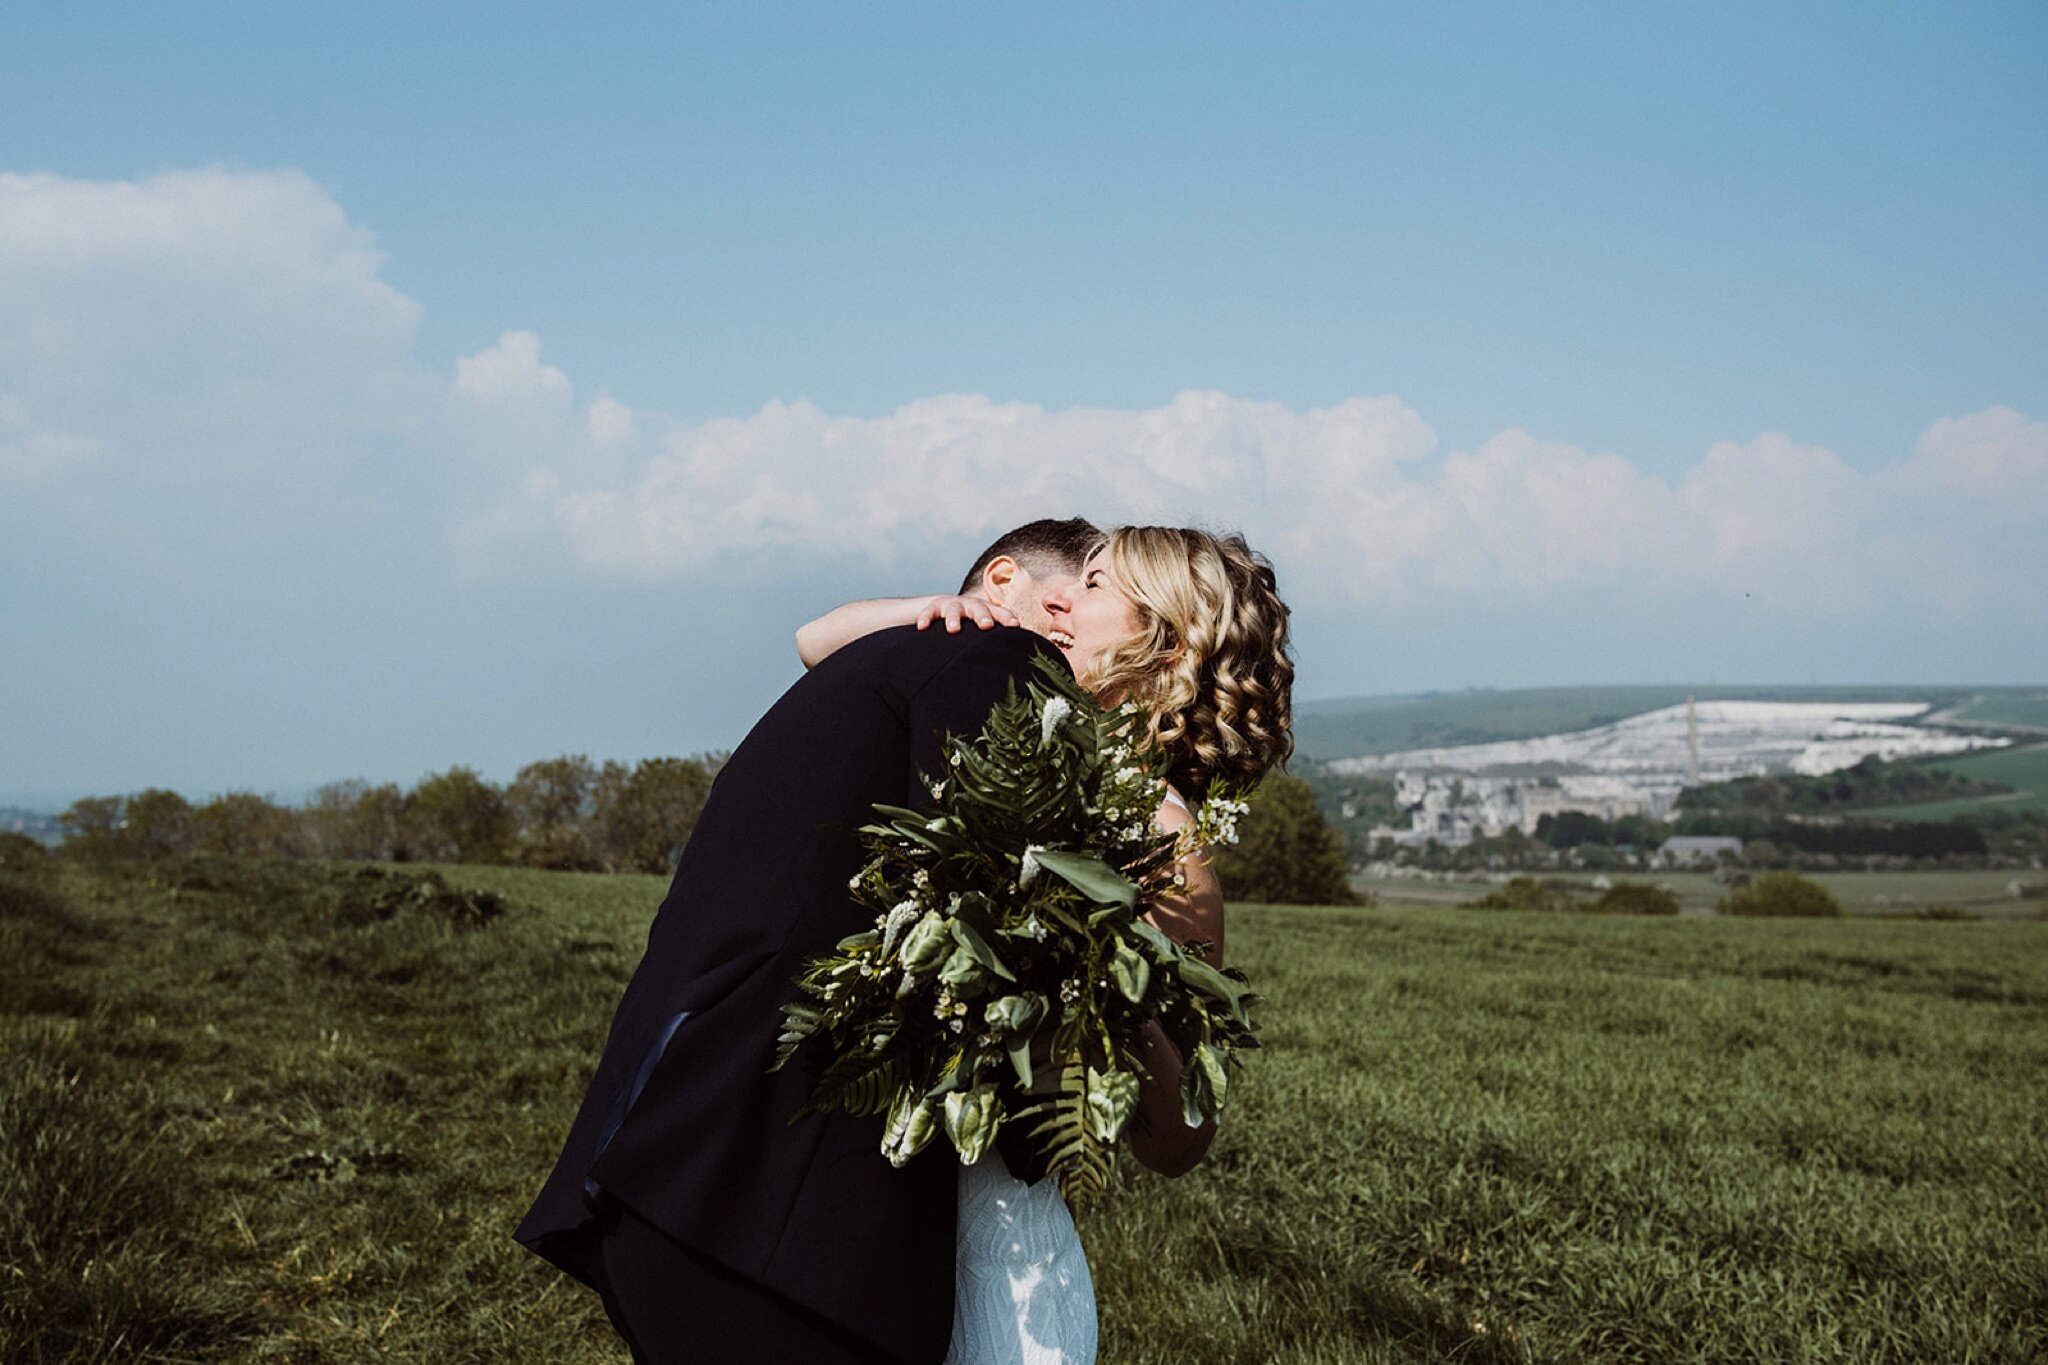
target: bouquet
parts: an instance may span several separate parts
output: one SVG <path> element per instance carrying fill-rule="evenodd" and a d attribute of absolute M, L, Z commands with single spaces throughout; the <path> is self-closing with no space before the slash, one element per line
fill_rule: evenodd
<path fill-rule="evenodd" d="M 1207 943 L 1179 944 L 1140 917 L 1147 903 L 1182 888 L 1176 861 L 1197 847 L 1230 842 L 1245 802 L 1214 793 L 1178 835 L 1159 832 L 1153 819 L 1164 792 L 1166 764 L 1133 706 L 1106 711 L 1057 666 L 1040 660 L 1041 675 L 995 708 L 978 738 L 950 738 L 928 811 L 877 805 L 878 822 L 861 830 L 870 856 L 849 887 L 876 915 L 873 927 L 808 960 L 798 980 L 802 995 L 788 1006 L 774 1067 L 805 1053 L 819 1073 L 806 1111 L 886 1115 L 880 1151 L 899 1167 L 942 1134 L 966 1164 L 988 1155 L 1000 1129 L 1020 1124 L 1070 1204 L 1079 1209 L 1103 1191 L 1117 1143 L 1137 1112 L 1146 1025 L 1155 1019 L 1184 1057 L 1179 1092 L 1184 1120 L 1196 1126 L 1221 1112 L 1238 1050 L 1257 1046 L 1246 977 L 1202 961 Z"/>

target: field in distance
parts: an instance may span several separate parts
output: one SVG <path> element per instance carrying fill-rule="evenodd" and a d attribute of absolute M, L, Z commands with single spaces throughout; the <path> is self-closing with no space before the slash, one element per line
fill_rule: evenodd
<path fill-rule="evenodd" d="M 1123 1171 L 1114 1199 L 1082 1228 L 1100 1297 L 1104 1359 L 1135 1365 L 1726 1360 L 2029 1360 L 2048 1352 L 2048 1131 L 2039 1123 L 2037 1079 L 2048 1070 L 2048 923 L 1642 919 L 1474 911 L 1233 907 L 1230 950 L 1265 995 L 1263 1048 L 1231 1085 L 1229 1111 L 1209 1161 L 1178 1182 Z M 40 881 L 0 874 L 0 1128 L 1 1359 L 545 1360 L 590 1365 L 624 1358 L 593 1297 L 512 1245 L 508 1233 L 554 1156 L 663 888 L 661 878 L 448 867 L 439 891 L 410 871 L 213 861 L 102 872 L 58 864 Z M 464 898 L 466 888 L 502 894 L 502 914 Z"/>
<path fill-rule="evenodd" d="M 2048 693 L 2037 687 L 2013 688 L 1940 687 L 1677 685 L 1658 685 L 1477 690 L 1400 696 L 1327 699 L 1297 704 L 1295 732 L 1299 751 L 1308 758 L 1327 759 L 1524 739 L 1591 728 L 1645 712 L 1696 700 L 1811 701 L 1921 701 L 1960 724 L 2000 727 L 2037 727 L 2048 734 Z"/>
<path fill-rule="evenodd" d="M 1907 806 L 1877 807 L 1868 813 L 1876 817 L 1904 820 L 1948 820 L 1957 816 L 2000 811 L 2025 811 L 2048 812 L 2048 743 L 2037 743 L 2018 748 L 1984 751 L 1941 760 L 1935 765 L 1978 780 L 2003 784 L 2015 789 L 2010 793 Z"/>
<path fill-rule="evenodd" d="M 1849 916 L 1885 917 L 1948 906 L 1984 919 L 2037 918 L 2046 902 L 2037 896 L 2015 897 L 2010 892 L 2015 881 L 2024 889 L 2048 885 L 2048 871 L 2000 869 L 1941 869 L 1909 872 L 1884 871 L 1810 872 L 1801 873 L 1832 890 Z M 1442 880 L 1413 877 L 1359 876 L 1352 883 L 1382 906 L 1439 907 L 1460 905 L 1498 889 L 1499 881 L 1468 875 Z M 1644 882 L 1669 888 L 1679 899 L 1682 914 L 1710 914 L 1731 888 L 1702 871 L 1625 871 L 1604 874 L 1606 880 Z M 1541 880 L 1566 882 L 1588 901 L 1598 896 L 1597 873 L 1583 871 L 1537 872 Z"/>

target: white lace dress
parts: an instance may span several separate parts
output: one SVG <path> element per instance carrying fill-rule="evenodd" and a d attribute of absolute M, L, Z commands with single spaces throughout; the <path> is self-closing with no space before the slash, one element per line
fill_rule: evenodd
<path fill-rule="evenodd" d="M 1097 1323 L 1092 1280 L 1077 1231 L 1056 1182 L 1048 1178 L 1030 1186 L 1012 1176 L 998 1154 L 991 1152 L 984 1160 L 960 1170 L 954 1326 L 945 1365 L 1092 1365 L 1096 1355 Z"/>

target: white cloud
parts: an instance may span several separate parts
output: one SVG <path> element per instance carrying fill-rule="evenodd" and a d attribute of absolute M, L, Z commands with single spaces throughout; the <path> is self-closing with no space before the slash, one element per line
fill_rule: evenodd
<path fill-rule="evenodd" d="M 164 173 L 133 181 L 85 181 L 44 174 L 0 174 L 0 386 L 12 396 L 5 469 L 50 468 L 58 455 L 75 476 L 102 479 L 104 486 L 188 487 L 280 477 L 311 465 L 347 463 L 364 433 L 402 430 L 417 418 L 425 379 L 411 353 L 419 306 L 379 278 L 384 259 L 370 233 L 354 224 L 319 186 L 296 171 L 247 172 L 215 168 Z"/>
<path fill-rule="evenodd" d="M 2032 421 L 2008 407 L 1996 406 L 1968 416 L 1938 420 L 1920 438 L 1911 457 L 1893 476 L 1897 483 L 1916 492 L 1959 493 L 1985 502 L 1985 510 L 2032 516 L 2048 512 L 2048 422 Z"/>
<path fill-rule="evenodd" d="M 1416 495 L 1445 505 L 1450 512 L 1433 543 L 1416 548 L 1420 559 L 1440 567 L 1433 580 L 1438 586 L 1485 589 L 1534 598 L 1550 588 L 1629 572 L 1663 578 L 1692 554 L 1697 535 L 1669 487 L 1612 454 L 1591 454 L 1563 442 L 1545 441 L 1519 430 L 1496 435 L 1474 452 L 1448 455 L 1433 480 L 1417 480 Z"/>
<path fill-rule="evenodd" d="M 1845 526 L 1862 518 L 1863 479 L 1829 450 L 1796 444 L 1782 434 L 1767 434 L 1747 443 L 1719 442 L 1686 477 L 1680 491 L 1685 502 L 1704 522 L 1710 533 L 1715 561 L 1723 565 L 1766 562 L 1834 545 Z"/>
<path fill-rule="evenodd" d="M 629 405 L 545 362 L 539 335 L 516 329 L 445 369 L 425 367 L 412 350 L 419 306 L 384 281 L 376 240 L 303 174 L 212 169 L 111 182 L 0 174 L 0 483 L 18 508 L 59 489 L 82 518 L 126 501 L 132 524 L 168 524 L 179 508 L 163 490 L 194 489 L 186 515 L 317 473 L 342 493 L 403 503 L 444 528 L 470 570 L 684 579 L 728 556 L 864 557 L 883 564 L 913 546 L 969 552 L 1007 524 L 1045 514 L 1238 526 L 1278 561 L 1292 592 L 1333 604 L 1448 603 L 1474 595 L 1533 603 L 1582 585 L 1740 592 L 1794 613 L 1825 614 L 1883 599 L 1998 610 L 2048 570 L 2039 532 L 2048 507 L 2048 425 L 2003 407 L 1935 421 L 1904 460 L 1871 472 L 1780 433 L 1716 444 L 1674 481 L 1648 474 L 1625 458 L 1512 429 L 1447 452 L 1423 416 L 1392 395 L 1361 396 L 1310 411 L 1199 389 L 1152 408 L 1050 408 L 962 393 L 923 397 L 877 417 L 837 416 L 803 400 L 691 425 Z M 301 496 L 292 514 L 317 519 L 325 505 Z"/>
<path fill-rule="evenodd" d="M 1124 519 L 1234 521 L 1243 507 L 1298 509 L 1301 515 L 1270 526 L 1275 537 L 1309 555 L 1333 539 L 1368 567 L 1393 568 L 1414 538 L 1416 505 L 1396 466 L 1426 454 L 1435 439 L 1418 416 L 1394 399 L 1366 399 L 1307 413 L 1210 392 L 1188 392 L 1152 411 L 1085 408 L 1057 411 L 963 394 L 921 399 L 880 418 L 832 417 L 808 402 L 772 403 L 750 416 L 683 427 L 639 414 L 628 428 L 609 398 L 591 405 L 583 424 L 590 435 L 524 480 L 519 496 L 489 519 L 495 528 L 549 529 L 585 564 L 641 576 L 684 575 L 718 555 L 768 549 L 891 557 L 907 541 L 985 537 L 1023 517 L 1084 511 Z M 630 430 L 650 433 L 647 446 L 614 477 L 590 480 L 589 442 Z"/>
<path fill-rule="evenodd" d="M 559 408 L 570 402 L 574 390 L 565 372 L 540 362 L 540 339 L 531 331 L 513 331 L 503 334 L 497 343 L 479 354 L 456 360 L 454 390 L 458 396 L 483 404 Z"/>
<path fill-rule="evenodd" d="M 216 169 L 159 174 L 139 181 L 78 181 L 50 175 L 0 175 L 0 289 L 10 301 L 0 324 L 0 359 L 12 389 L 39 408 L 119 396 L 122 409 L 153 401 L 177 415 L 184 404 L 233 385 L 245 394 L 273 388 L 298 396 L 340 390 L 343 412 L 384 367 L 405 361 L 419 313 L 418 305 L 377 277 L 384 258 L 367 231 L 351 224 L 322 189 L 297 171 L 239 172 Z M 332 416 L 333 404 L 322 402 L 319 416 Z"/>
<path fill-rule="evenodd" d="M 1239 527 L 1273 556 L 1301 592 L 1325 600 L 1381 605 L 1476 593 L 1534 599 L 1570 586 L 1703 587 L 1801 615 L 1862 607 L 1892 591 L 1953 603 L 1953 585 L 1940 582 L 1956 542 L 1927 538 L 1901 547 L 1891 530 L 1902 517 L 1929 518 L 1924 487 L 1932 480 L 1960 526 L 1980 501 L 2032 479 L 2043 427 L 2002 409 L 1935 424 L 1910 461 L 1867 475 L 1829 451 L 1776 434 L 1715 444 L 1673 485 L 1619 457 L 1507 430 L 1470 451 L 1441 452 L 1424 418 L 1390 395 L 1308 410 L 1193 390 L 1156 409 L 1050 409 L 970 395 L 936 395 L 877 418 L 835 417 L 808 403 L 770 403 L 751 416 L 683 426 L 646 412 L 623 419 L 609 398 L 586 408 L 576 437 L 540 463 L 470 536 L 479 554 L 516 549 L 521 563 L 543 546 L 593 570 L 652 579 L 687 577 L 720 556 L 766 550 L 892 559 L 907 545 L 938 541 L 962 548 L 1032 515 L 1085 513 L 1099 520 L 1164 520 Z M 590 457 L 600 429 L 613 437 L 603 475 Z"/>

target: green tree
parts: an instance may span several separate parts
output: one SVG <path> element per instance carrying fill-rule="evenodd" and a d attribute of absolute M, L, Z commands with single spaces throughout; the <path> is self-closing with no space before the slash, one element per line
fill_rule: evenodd
<path fill-rule="evenodd" d="M 121 840 L 125 801 L 122 797 L 85 797 L 74 802 L 58 819 L 64 832 L 66 850 L 88 858 L 117 856 L 122 850 Z"/>
<path fill-rule="evenodd" d="M 1555 880 L 1547 881 L 1526 875 L 1512 877 L 1506 884 L 1477 899 L 1463 902 L 1462 908 L 1531 911 L 1549 913 L 1572 911 L 1581 908 L 1569 883 Z"/>
<path fill-rule="evenodd" d="M 1607 844 L 1611 834 L 1607 823 L 1600 816 L 1581 810 L 1566 810 L 1555 814 L 1547 814 L 1539 818 L 1535 831 L 1536 837 L 1559 849 L 1575 847 L 1586 844 Z"/>
<path fill-rule="evenodd" d="M 121 844 L 127 856 L 143 859 L 153 859 L 173 856 L 191 851 L 193 839 L 193 808 L 185 798 L 175 791 L 151 788 L 127 797 L 124 809 Z"/>
<path fill-rule="evenodd" d="M 1783 868 L 1788 860 L 1785 850 L 1772 840 L 1765 838 L 1756 838 L 1745 843 L 1742 855 L 1743 862 L 1752 867 L 1763 868 Z"/>
<path fill-rule="evenodd" d="M 1612 840 L 1616 845 L 1628 845 L 1640 849 L 1653 848 L 1661 845 L 1670 834 L 1669 826 L 1643 815 L 1622 815 L 1612 822 L 1610 829 Z"/>
<path fill-rule="evenodd" d="M 408 860 L 412 855 L 406 843 L 407 810 L 405 796 L 395 784 L 370 785 L 360 778 L 326 784 L 316 791 L 302 815 L 310 850 L 327 858 L 370 860 Z"/>
<path fill-rule="evenodd" d="M 191 813 L 192 846 L 199 851 L 244 855 L 292 855 L 305 851 L 298 814 L 252 792 L 229 792 L 213 799 Z"/>
<path fill-rule="evenodd" d="M 593 829 L 599 773 L 587 756 L 573 755 L 530 763 L 519 771 L 506 793 L 516 854 L 521 863 L 546 868 L 588 870 L 600 866 Z"/>
<path fill-rule="evenodd" d="M 1748 885 L 1732 891 L 1718 903 L 1719 914 L 1735 916 L 1796 917 L 1840 917 L 1844 912 L 1840 901 L 1823 884 L 1791 872 L 1774 871 L 1763 874 Z"/>
<path fill-rule="evenodd" d="M 50 850 L 38 840 L 12 830 L 0 831 L 0 873 L 42 873 L 48 870 L 51 860 Z"/>
<path fill-rule="evenodd" d="M 1344 845 L 1322 815 L 1313 788 L 1300 778 L 1278 770 L 1268 775 L 1254 794 L 1249 813 L 1239 822 L 1239 843 L 1219 851 L 1214 862 L 1226 900 L 1312 905 L 1355 904 L 1360 900 L 1349 884 L 1349 866 Z"/>
<path fill-rule="evenodd" d="M 703 760 L 669 757 L 644 760 L 629 771 L 616 762 L 606 762 L 594 785 L 596 848 L 607 869 L 666 873 L 674 867 L 702 809 L 711 784 L 709 765 Z"/>
<path fill-rule="evenodd" d="M 494 863 L 502 861 L 509 840 L 510 820 L 504 794 L 470 768 L 459 766 L 423 779 L 405 799 L 404 844 L 411 855 L 426 860 L 471 863 Z"/>

